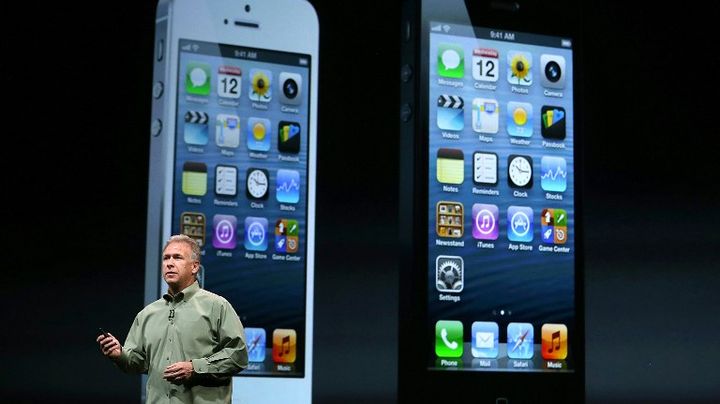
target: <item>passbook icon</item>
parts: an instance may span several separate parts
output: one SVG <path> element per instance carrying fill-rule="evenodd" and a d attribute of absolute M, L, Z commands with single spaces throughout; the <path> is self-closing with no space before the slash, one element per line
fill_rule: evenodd
<path fill-rule="evenodd" d="M 455 184 L 461 184 L 464 179 L 464 155 L 461 149 L 440 148 L 437 153 L 437 173 L 436 171 L 437 180 L 442 183 Z"/>

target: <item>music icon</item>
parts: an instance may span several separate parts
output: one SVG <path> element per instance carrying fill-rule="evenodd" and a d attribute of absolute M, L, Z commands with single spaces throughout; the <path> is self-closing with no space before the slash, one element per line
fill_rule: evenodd
<path fill-rule="evenodd" d="M 541 345 L 542 357 L 545 359 L 553 359 L 562 360 L 567 358 L 567 327 L 563 324 L 543 324 L 541 331 L 542 339 L 542 347 Z"/>
<path fill-rule="evenodd" d="M 294 363 L 296 359 L 296 355 L 297 337 L 295 329 L 275 329 L 273 332 L 273 361 L 276 363 Z"/>
<path fill-rule="evenodd" d="M 473 238 L 481 240 L 495 240 L 498 238 L 499 230 L 498 222 L 499 212 L 497 205 L 487 204 L 473 204 L 472 211 L 472 215 L 473 225 L 472 230 Z"/>
<path fill-rule="evenodd" d="M 220 249 L 234 249 L 236 246 L 236 240 L 237 218 L 232 215 L 224 215 L 218 214 L 213 216 L 213 247 Z"/>

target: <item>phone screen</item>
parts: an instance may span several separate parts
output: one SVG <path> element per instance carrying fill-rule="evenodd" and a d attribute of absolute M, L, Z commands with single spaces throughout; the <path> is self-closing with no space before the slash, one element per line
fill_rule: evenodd
<path fill-rule="evenodd" d="M 575 333 L 575 194 L 573 108 L 573 51 L 571 39 L 434 21 L 429 26 L 429 60 L 428 185 L 427 345 L 429 370 L 552 372 L 573 372 L 573 340 Z"/>
<path fill-rule="evenodd" d="M 306 55 L 180 39 L 179 44 L 178 82 L 172 214 L 172 232 L 189 235 L 200 244 L 202 253 L 201 286 L 226 298 L 239 314 L 245 328 L 250 365 L 241 376 L 304 377 L 305 365 L 307 265 L 308 147 L 310 56 Z"/>

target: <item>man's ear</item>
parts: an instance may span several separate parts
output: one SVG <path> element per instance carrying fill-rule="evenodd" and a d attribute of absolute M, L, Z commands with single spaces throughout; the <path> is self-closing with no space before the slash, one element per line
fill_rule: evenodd
<path fill-rule="evenodd" d="M 200 265 L 198 261 L 194 261 L 193 263 L 192 274 L 197 275 L 197 274 L 199 271 L 199 267 Z"/>

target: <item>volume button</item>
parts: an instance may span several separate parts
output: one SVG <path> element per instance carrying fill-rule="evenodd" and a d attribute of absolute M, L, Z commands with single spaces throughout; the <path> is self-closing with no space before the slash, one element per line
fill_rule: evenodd
<path fill-rule="evenodd" d="M 151 135 L 155 137 L 159 135 L 161 133 L 163 125 L 162 126 L 162 121 L 159 119 L 155 119 L 151 124 Z"/>

